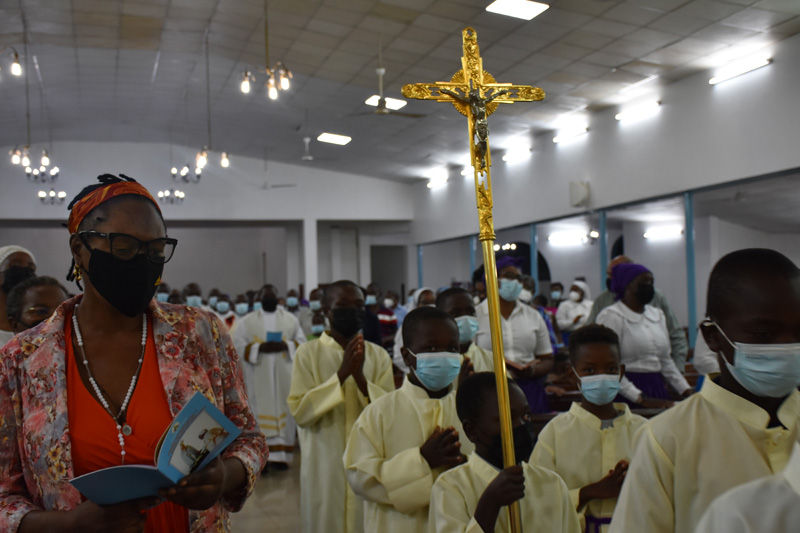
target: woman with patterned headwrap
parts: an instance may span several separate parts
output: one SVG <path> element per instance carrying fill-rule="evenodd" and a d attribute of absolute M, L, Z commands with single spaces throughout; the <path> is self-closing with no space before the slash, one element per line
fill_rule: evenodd
<path fill-rule="evenodd" d="M 241 509 L 266 461 L 266 443 L 249 408 L 237 356 L 226 329 L 217 316 L 203 310 L 159 302 L 153 298 L 166 262 L 171 258 L 177 241 L 168 237 L 159 205 L 145 188 L 130 178 L 102 175 L 97 184 L 85 188 L 69 206 L 68 232 L 73 264 L 68 279 L 84 283 L 84 293 L 61 304 L 51 318 L 13 338 L 0 352 L 0 473 L 0 531 L 230 531 L 229 512 Z M 203 393 L 243 432 L 215 461 L 155 496 L 104 507 L 85 500 L 68 481 L 80 475 L 120 464 L 153 464 L 154 451 L 163 432 L 196 391 Z"/>

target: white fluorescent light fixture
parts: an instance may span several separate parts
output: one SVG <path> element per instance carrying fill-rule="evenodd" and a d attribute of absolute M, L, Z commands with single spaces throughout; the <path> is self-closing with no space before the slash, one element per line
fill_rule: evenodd
<path fill-rule="evenodd" d="M 340 145 L 346 145 L 353 139 L 348 136 L 329 133 L 321 133 L 317 138 L 318 141 L 328 143 Z"/>
<path fill-rule="evenodd" d="M 654 116 L 658 111 L 661 103 L 657 101 L 651 101 L 645 103 L 634 105 L 626 109 L 615 115 L 615 119 L 619 121 L 629 121 L 638 120 Z"/>
<path fill-rule="evenodd" d="M 731 79 L 765 66 L 771 63 L 773 59 L 762 56 L 756 56 L 744 60 L 736 62 L 719 70 L 718 74 L 709 80 L 709 84 L 714 85 L 727 81 Z"/>
<path fill-rule="evenodd" d="M 670 225 L 668 226 L 660 226 L 647 229 L 643 236 L 647 239 L 652 240 L 667 240 L 680 238 L 683 233 L 683 228 L 679 225 Z"/>
<path fill-rule="evenodd" d="M 627 93 L 636 89 L 654 80 L 658 79 L 658 75 L 652 75 L 628 86 L 620 90 L 620 93 Z"/>
<path fill-rule="evenodd" d="M 386 107 L 391 110 L 398 110 L 402 108 L 407 105 L 407 101 L 393 98 L 386 97 Z M 365 104 L 372 106 L 378 106 L 380 98 L 380 95 L 374 95 L 365 101 Z"/>
<path fill-rule="evenodd" d="M 551 234 L 548 238 L 548 242 L 554 246 L 560 247 L 575 246 L 581 245 L 586 242 L 587 236 L 585 231 L 559 231 Z"/>
<path fill-rule="evenodd" d="M 432 169 L 427 172 L 426 176 L 429 180 L 426 186 L 430 189 L 436 189 L 445 186 L 448 180 L 449 174 L 447 168 L 442 168 L 438 169 Z"/>
<path fill-rule="evenodd" d="M 579 127 L 572 127 L 564 129 L 558 131 L 556 136 L 552 139 L 554 143 L 558 143 L 568 141 L 580 136 L 588 132 L 588 128 L 585 126 L 581 126 Z"/>
<path fill-rule="evenodd" d="M 549 8 L 550 6 L 546 4 L 525 0 L 497 0 L 486 7 L 486 11 L 525 20 L 531 20 Z"/>
<path fill-rule="evenodd" d="M 531 156 L 531 150 L 528 148 L 524 149 L 514 149 L 508 150 L 502 157 L 502 161 L 509 163 L 513 163 L 521 161 L 527 159 Z"/>

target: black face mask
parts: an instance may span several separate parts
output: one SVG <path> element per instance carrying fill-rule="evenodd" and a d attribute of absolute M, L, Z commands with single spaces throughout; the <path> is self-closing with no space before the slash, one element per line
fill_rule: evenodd
<path fill-rule="evenodd" d="M 163 264 L 156 264 L 149 261 L 146 255 L 138 255 L 133 259 L 127 261 L 115 259 L 110 253 L 95 249 L 91 253 L 88 275 L 93 286 L 106 301 L 123 314 L 130 317 L 134 317 L 144 312 L 147 308 L 157 289 L 163 270 Z"/>
<path fill-rule="evenodd" d="M 275 312 L 277 308 L 278 304 L 278 299 L 273 297 L 274 298 L 266 298 L 262 299 L 262 307 L 264 311 L 271 312 Z"/>
<path fill-rule="evenodd" d="M 365 312 L 364 308 L 338 308 L 332 310 L 331 328 L 341 334 L 346 338 L 350 338 L 363 328 L 364 322 Z"/>
<path fill-rule="evenodd" d="M 655 294 L 655 287 L 651 284 L 639 284 L 636 290 L 636 296 L 639 301 L 642 305 L 646 305 L 650 303 L 653 299 Z"/>
<path fill-rule="evenodd" d="M 30 278 L 35 277 L 35 272 L 33 269 L 26 267 L 12 266 L 3 272 L 4 281 L 0 288 L 7 294 L 19 283 Z"/>
<path fill-rule="evenodd" d="M 513 434 L 515 453 L 515 460 L 518 465 L 528 460 L 533 450 L 534 446 L 533 424 L 530 422 L 526 422 L 521 425 L 513 429 Z M 493 437 L 488 451 L 489 457 L 484 458 L 490 463 L 500 469 L 504 468 L 502 441 L 501 433 Z"/>

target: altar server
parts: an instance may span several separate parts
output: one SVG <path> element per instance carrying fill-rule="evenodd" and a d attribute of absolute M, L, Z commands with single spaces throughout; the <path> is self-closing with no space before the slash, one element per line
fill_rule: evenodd
<path fill-rule="evenodd" d="M 717 263 L 710 275 L 707 302 L 708 317 L 702 325 L 703 335 L 711 350 L 718 353 L 721 373 L 707 376 L 700 392 L 645 424 L 640 433 L 634 455 L 614 513 L 610 532 L 615 533 L 639 532 L 693 532 L 706 508 L 723 492 L 746 482 L 779 472 L 785 468 L 798 435 L 800 366 L 800 270 L 787 258 L 774 250 L 745 249 L 728 254 Z"/>
<path fill-rule="evenodd" d="M 526 462 L 533 447 L 533 440 L 528 402 L 523 392 L 513 381 L 509 380 L 509 400 L 517 465 L 503 469 L 503 455 L 495 374 L 488 371 L 469 376 L 461 385 L 457 394 L 457 411 L 466 435 L 476 447 L 466 463 L 442 474 L 433 485 L 428 532 L 433 533 L 467 532 L 465 533 L 510 532 L 507 506 L 518 500 L 525 533 L 576 533 L 580 530 L 577 516 L 564 481 L 555 472 Z"/>
<path fill-rule="evenodd" d="M 350 281 L 340 281 L 327 286 L 323 300 L 331 326 L 330 331 L 299 347 L 295 357 L 288 405 L 299 427 L 301 458 L 301 511 L 304 533 L 346 533 L 363 531 L 362 501 L 355 496 L 347 483 L 341 460 L 350 430 L 358 416 L 368 404 L 386 393 L 394 390 L 392 366 L 388 353 L 378 345 L 365 341 L 359 331 L 363 325 L 364 296 L 356 284 Z"/>
<path fill-rule="evenodd" d="M 475 372 L 493 371 L 493 353 L 482 348 L 473 341 L 478 329 L 478 322 L 474 302 L 471 294 L 463 288 L 451 288 L 443 291 L 436 297 L 436 307 L 442 310 L 453 318 L 457 323 L 459 330 L 460 353 L 464 354 L 467 365 L 471 365 L 471 370 Z"/>
<path fill-rule="evenodd" d="M 473 450 L 471 442 L 460 440 L 461 428 L 456 412 L 453 382 L 459 373 L 461 365 L 458 327 L 454 320 L 441 310 L 423 306 L 410 312 L 404 320 L 403 331 L 404 339 L 403 358 L 411 370 L 401 388 L 379 398 L 366 407 L 353 427 L 344 456 L 347 479 L 356 494 L 364 498 L 365 532 L 395 533 L 424 532 L 428 526 L 428 510 L 433 483 L 442 472 L 466 461 L 464 454 Z"/>

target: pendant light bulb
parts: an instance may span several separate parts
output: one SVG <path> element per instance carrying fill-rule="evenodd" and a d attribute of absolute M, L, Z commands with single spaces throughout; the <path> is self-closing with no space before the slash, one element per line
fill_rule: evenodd
<path fill-rule="evenodd" d="M 288 90 L 290 87 L 290 82 L 289 78 L 286 74 L 284 70 L 280 74 L 280 86 L 282 90 Z"/>
<path fill-rule="evenodd" d="M 27 151 L 27 149 L 23 154 L 21 161 L 21 164 L 26 167 L 30 167 L 30 160 Z"/>
<path fill-rule="evenodd" d="M 178 169 L 176 167 L 172 167 L 171 170 L 171 175 L 174 179 L 176 177 L 178 173 Z"/>
<path fill-rule="evenodd" d="M 202 169 L 199 167 L 198 166 L 195 170 L 195 174 L 198 176 L 200 176 L 202 172 Z"/>
<path fill-rule="evenodd" d="M 230 163 L 228 155 L 226 152 L 222 152 L 221 158 L 221 162 L 220 163 L 223 168 L 228 168 L 230 165 Z"/>
<path fill-rule="evenodd" d="M 12 164 L 16 165 L 20 164 L 21 160 L 21 154 L 18 148 L 17 150 L 12 151 L 11 156 L 11 160 Z"/>
<path fill-rule="evenodd" d="M 268 97 L 272 100 L 276 100 L 278 97 L 278 92 L 275 80 L 274 75 L 271 75 L 267 83 L 268 91 Z"/>
<path fill-rule="evenodd" d="M 46 150 L 43 150 L 42 154 L 41 163 L 42 166 L 46 167 L 50 165 L 50 159 L 48 155 Z"/>
<path fill-rule="evenodd" d="M 251 86 L 250 82 L 251 74 L 249 71 L 245 71 L 243 75 L 243 80 L 241 83 L 241 91 L 246 94 L 250 92 Z"/>
<path fill-rule="evenodd" d="M 205 148 L 196 154 L 196 167 L 200 169 L 202 169 L 206 166 L 207 162 L 207 152 Z"/>
<path fill-rule="evenodd" d="M 180 174 L 183 178 L 184 177 L 188 174 L 190 170 L 187 164 L 181 169 Z"/>
<path fill-rule="evenodd" d="M 10 70 L 12 75 L 17 76 L 21 76 L 22 72 L 21 66 L 19 62 L 19 58 L 17 53 L 15 53 L 14 56 L 14 61 L 11 66 Z"/>

